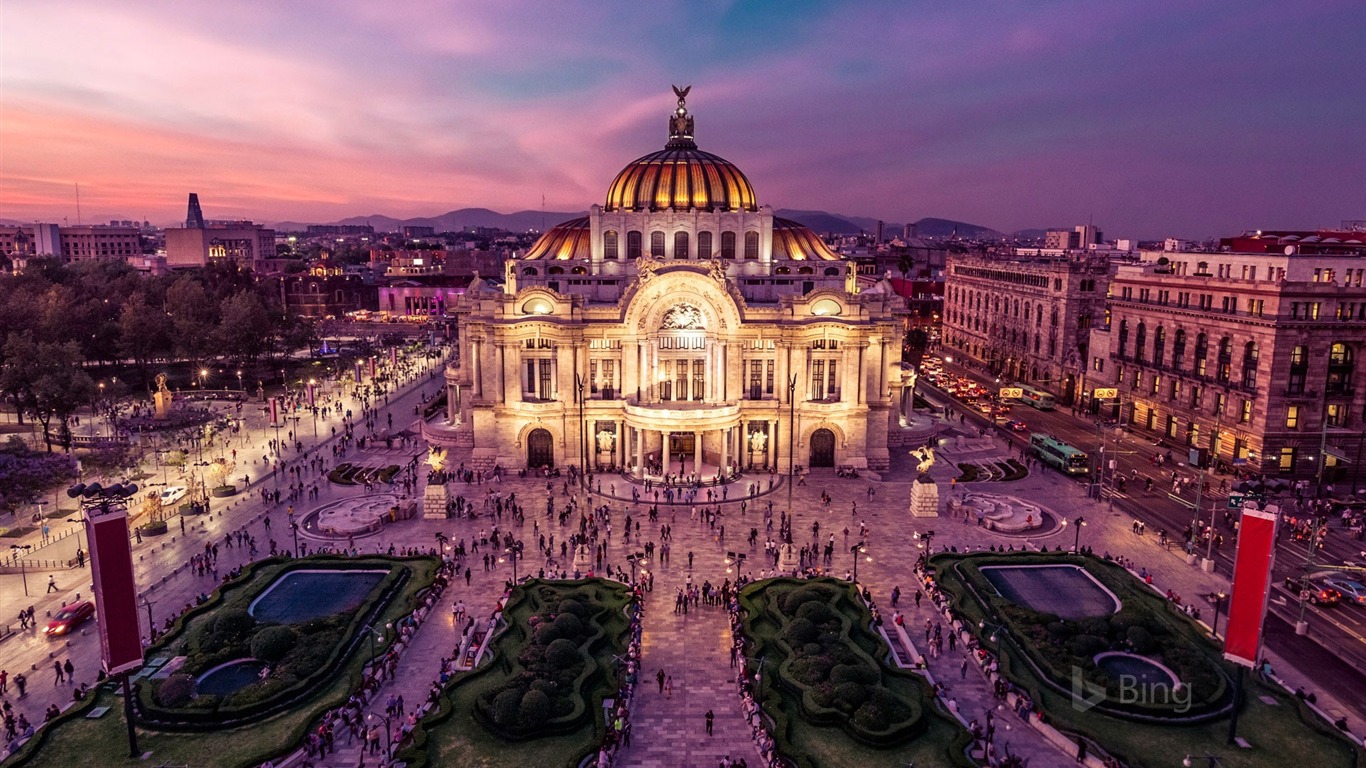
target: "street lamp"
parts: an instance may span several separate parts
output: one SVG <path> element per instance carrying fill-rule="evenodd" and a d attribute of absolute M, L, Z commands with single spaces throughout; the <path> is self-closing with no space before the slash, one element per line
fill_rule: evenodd
<path fill-rule="evenodd" d="M 1218 637 L 1218 627 L 1221 609 L 1228 595 L 1225 592 L 1221 591 L 1214 594 L 1214 604 L 1215 610 L 1212 628 L 1212 635 L 1216 640 Z"/>
<path fill-rule="evenodd" d="M 519 582 L 518 573 L 518 560 L 521 554 L 521 546 L 520 542 L 514 542 L 513 544 L 505 548 L 504 552 L 508 554 L 511 560 L 514 573 L 513 583 L 515 584 Z"/>
<path fill-rule="evenodd" d="M 313 419 L 313 433 L 316 440 L 317 437 L 317 411 L 315 387 L 317 382 L 311 377 L 308 381 L 309 406 Z"/>
<path fill-rule="evenodd" d="M 293 538 L 293 553 L 295 558 L 299 558 L 298 531 L 299 527 L 297 521 L 290 521 L 290 527 Z"/>
<path fill-rule="evenodd" d="M 21 567 L 21 576 L 23 583 L 24 593 L 26 597 L 30 594 L 27 587 L 26 574 L 26 564 L 24 559 L 21 555 L 21 553 L 25 554 L 32 549 L 32 545 L 11 544 L 10 546 L 13 551 L 13 557 L 18 560 Z"/>
<path fill-rule="evenodd" d="M 201 368 L 199 372 L 200 384 L 201 391 L 205 388 L 205 381 L 208 374 L 207 368 Z"/>
<path fill-rule="evenodd" d="M 793 486 L 795 479 L 794 449 L 795 439 L 795 390 L 797 379 L 797 374 L 791 374 L 788 383 L 789 415 L 789 473 L 787 493 L 787 512 L 790 525 L 793 513 L 792 502 Z"/>
<path fill-rule="evenodd" d="M 1074 554 L 1080 554 L 1079 545 L 1079 538 L 1081 530 L 1086 524 L 1084 517 L 1078 516 L 1075 521 L 1074 540 Z"/>
<path fill-rule="evenodd" d="M 376 724 L 378 720 L 382 720 L 385 725 L 385 742 L 386 746 L 385 759 L 387 761 L 392 758 L 392 738 L 391 734 L 392 728 L 392 721 L 390 717 L 387 713 L 372 712 L 368 715 L 368 719 L 372 726 Z"/>
<path fill-rule="evenodd" d="M 858 580 L 857 572 L 858 564 L 859 554 L 866 551 L 865 545 L 865 541 L 860 541 L 851 546 L 850 550 L 853 557 L 853 569 L 852 574 L 854 583 L 857 584 Z"/>
<path fill-rule="evenodd" d="M 239 381 L 239 390 L 245 392 L 243 381 L 243 373 L 240 369 L 236 371 L 236 375 Z"/>

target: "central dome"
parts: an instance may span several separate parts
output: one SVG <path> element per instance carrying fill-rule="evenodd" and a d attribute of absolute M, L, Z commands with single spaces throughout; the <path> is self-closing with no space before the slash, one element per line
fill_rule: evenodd
<path fill-rule="evenodd" d="M 716 155 L 699 150 L 693 138 L 694 119 L 687 113 L 684 103 L 685 90 L 681 91 L 677 108 L 669 120 L 670 138 L 664 149 L 636 159 L 619 172 L 609 188 L 604 211 L 654 211 L 677 210 L 722 211 L 758 211 L 754 190 L 746 176 L 732 163 Z"/>

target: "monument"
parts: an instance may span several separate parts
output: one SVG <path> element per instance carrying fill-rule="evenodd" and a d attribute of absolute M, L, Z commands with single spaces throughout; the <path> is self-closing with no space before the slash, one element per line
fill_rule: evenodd
<path fill-rule="evenodd" d="M 430 450 L 426 461 L 430 469 L 423 499 L 423 519 L 445 519 L 449 518 L 448 507 L 450 492 L 447 483 L 447 475 L 444 469 L 447 454 L 446 450 L 440 447 L 434 446 Z"/>
<path fill-rule="evenodd" d="M 173 396 L 166 386 L 167 378 L 165 374 L 158 374 L 155 378 L 157 389 L 153 396 L 154 402 L 154 418 L 158 420 L 163 420 L 167 418 L 173 402 Z"/>
<path fill-rule="evenodd" d="M 912 485 L 909 510 L 912 517 L 939 517 L 939 496 L 937 484 L 926 474 L 921 474 Z"/>

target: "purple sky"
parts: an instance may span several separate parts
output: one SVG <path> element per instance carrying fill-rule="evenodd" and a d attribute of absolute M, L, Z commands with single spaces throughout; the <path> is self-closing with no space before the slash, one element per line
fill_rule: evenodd
<path fill-rule="evenodd" d="M 1366 120 L 1361 43 L 1366 7 L 1360 0 L 953 3 L 934 2 L 438 3 L 344 0 L 193 3 L 153 0 L 134 4 L 72 0 L 0 5 L 0 219 L 76 222 L 75 185 L 79 183 L 84 221 L 145 217 L 163 225 L 183 218 L 186 193 L 198 191 L 208 217 L 325 222 L 352 215 L 424 216 L 466 206 L 518 209 L 580 210 L 603 199 L 613 175 L 631 159 L 663 146 L 673 84 L 690 84 L 699 145 L 734 162 L 750 177 L 762 203 L 903 221 L 936 215 L 1008 230 L 1095 221 L 1110 237 L 1203 237 L 1259 228 L 1310 228 L 1366 216 Z"/>

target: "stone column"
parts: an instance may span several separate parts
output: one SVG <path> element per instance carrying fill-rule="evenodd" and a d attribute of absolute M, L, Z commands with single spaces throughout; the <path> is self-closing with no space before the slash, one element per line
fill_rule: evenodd
<path fill-rule="evenodd" d="M 729 443 L 733 433 L 733 427 L 730 427 L 721 429 L 720 436 L 720 468 L 724 477 L 729 458 Z"/>
<path fill-rule="evenodd" d="M 669 437 L 670 433 L 667 431 L 661 431 L 662 443 L 662 448 L 661 455 L 664 474 L 668 474 L 670 465 L 670 444 Z"/>
<path fill-rule="evenodd" d="M 644 431 L 639 428 L 634 428 L 634 433 L 636 441 L 636 470 L 642 479 L 645 477 L 644 454 L 644 443 L 645 435 Z"/>
<path fill-rule="evenodd" d="M 703 432 L 694 430 L 694 473 L 701 479 L 701 469 L 703 454 Z"/>

